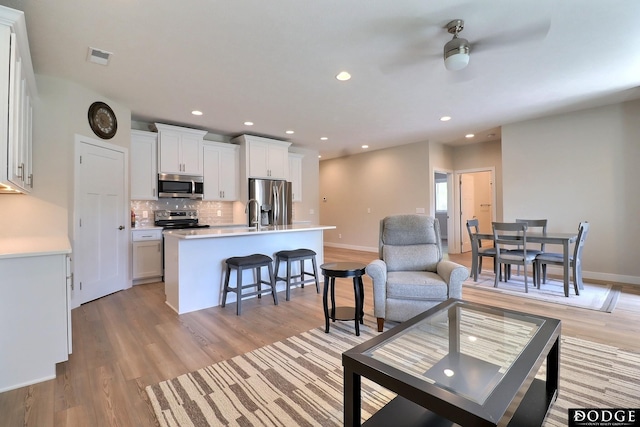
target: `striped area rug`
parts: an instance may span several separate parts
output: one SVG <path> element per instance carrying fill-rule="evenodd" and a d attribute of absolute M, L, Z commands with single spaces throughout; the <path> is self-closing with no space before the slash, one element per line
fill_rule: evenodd
<path fill-rule="evenodd" d="M 324 334 L 324 327 L 320 327 L 236 357 L 146 388 L 159 424 L 166 426 L 341 426 L 343 422 L 343 399 L 341 353 L 376 335 L 374 319 L 367 315 L 360 337 L 355 337 L 352 322 L 332 322 L 330 334 Z M 569 337 L 563 337 L 561 347 L 561 366 L 560 395 L 544 425 L 546 427 L 567 426 L 567 408 L 593 408 L 637 407 L 640 394 L 640 355 L 609 346 Z M 363 422 L 394 397 L 393 393 L 362 378 L 363 393 L 362 416 Z"/>

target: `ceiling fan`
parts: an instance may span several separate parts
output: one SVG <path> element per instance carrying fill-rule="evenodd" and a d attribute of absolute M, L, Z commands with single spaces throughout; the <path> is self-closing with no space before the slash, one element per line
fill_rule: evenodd
<path fill-rule="evenodd" d="M 459 37 L 459 33 L 464 29 L 464 21 L 461 19 L 457 19 L 449 22 L 446 27 L 448 32 L 453 35 L 453 39 L 446 43 L 444 47 L 444 61 L 446 69 L 450 71 L 457 71 L 463 69 L 468 65 L 469 61 L 470 45 L 467 39 Z"/>
<path fill-rule="evenodd" d="M 454 36 L 449 40 L 439 54 L 432 50 L 429 44 L 435 42 L 437 37 L 435 34 L 428 39 L 418 39 L 411 44 L 405 44 L 406 48 L 397 54 L 395 59 L 380 68 L 386 74 L 398 69 L 420 64 L 424 64 L 435 58 L 441 58 L 447 71 L 453 71 L 448 75 L 457 81 L 468 80 L 474 73 L 469 70 L 464 70 L 469 64 L 471 51 L 476 55 L 486 51 L 508 48 L 543 39 L 547 36 L 551 25 L 551 19 L 543 19 L 522 25 L 514 25 L 510 22 L 509 29 L 502 25 L 495 25 L 490 29 L 491 33 L 480 37 L 472 42 L 460 36 L 466 23 L 463 19 L 447 19 L 447 24 L 438 27 L 446 29 L 448 33 Z"/>
<path fill-rule="evenodd" d="M 459 36 L 460 32 L 464 29 L 464 20 L 460 19 L 456 19 L 449 22 L 445 27 L 450 34 L 453 34 L 453 38 L 445 44 L 443 51 L 444 64 L 446 69 L 450 71 L 456 71 L 464 69 L 468 65 L 470 57 L 471 45 L 468 40 Z M 473 50 L 477 51 L 479 47 L 483 50 L 486 48 L 507 47 L 506 46 L 544 38 L 548 34 L 550 27 L 550 21 L 537 23 L 521 28 L 515 33 L 508 33 L 504 32 L 495 34 L 473 43 Z"/>

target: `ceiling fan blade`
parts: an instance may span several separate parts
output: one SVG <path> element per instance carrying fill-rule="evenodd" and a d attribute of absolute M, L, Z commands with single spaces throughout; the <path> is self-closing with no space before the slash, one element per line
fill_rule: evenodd
<path fill-rule="evenodd" d="M 509 48 L 519 44 L 544 40 L 548 34 L 551 26 L 551 22 L 547 21 L 534 24 L 515 30 L 502 31 L 475 41 L 471 41 L 471 45 L 470 54 L 488 49 L 505 48 Z"/>
<path fill-rule="evenodd" d="M 442 53 L 437 54 L 433 53 L 435 49 L 431 43 L 422 43 L 416 43 L 404 49 L 404 51 L 397 54 L 391 59 L 384 64 L 380 65 L 380 69 L 383 74 L 388 74 L 400 71 L 403 69 L 420 66 L 435 60 L 442 59 Z"/>

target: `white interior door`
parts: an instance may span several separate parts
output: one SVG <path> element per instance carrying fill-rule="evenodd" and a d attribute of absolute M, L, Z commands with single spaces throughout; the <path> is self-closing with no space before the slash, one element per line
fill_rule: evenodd
<path fill-rule="evenodd" d="M 127 230 L 125 218 L 125 155 L 123 151 L 98 146 L 81 140 L 78 147 L 76 191 L 76 235 L 74 252 L 76 256 L 76 281 L 79 305 L 126 288 L 127 275 Z"/>
<path fill-rule="evenodd" d="M 492 231 L 493 212 L 492 199 L 493 190 L 492 179 L 490 171 L 480 172 L 474 173 L 475 193 L 474 199 L 475 205 L 475 214 L 479 222 L 479 229 L 481 233 L 491 233 Z"/>
<path fill-rule="evenodd" d="M 466 252 L 471 251 L 471 242 L 466 227 L 466 223 L 468 219 L 473 219 L 475 216 L 475 182 L 474 177 L 470 174 L 461 174 L 459 183 L 460 185 L 460 198 L 461 220 L 460 226 L 461 246 L 461 252 Z"/>

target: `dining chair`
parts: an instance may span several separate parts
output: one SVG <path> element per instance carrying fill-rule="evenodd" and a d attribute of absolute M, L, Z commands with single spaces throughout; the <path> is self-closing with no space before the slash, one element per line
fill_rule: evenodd
<path fill-rule="evenodd" d="M 536 272 L 533 266 L 536 256 L 535 250 L 532 254 L 527 248 L 527 224 L 522 222 L 514 223 L 492 222 L 494 242 L 496 251 L 496 256 L 495 260 L 497 269 L 501 269 L 501 264 L 505 264 L 505 268 L 511 265 L 523 266 L 524 274 L 525 292 L 528 292 L 528 283 L 527 266 L 531 264 L 534 277 L 534 286 L 536 283 Z M 515 241 L 522 245 L 522 249 L 511 250 L 507 249 L 514 244 Z M 499 274 L 495 275 L 494 287 L 498 287 L 499 278 Z M 509 278 L 506 271 L 504 275 L 504 280 L 508 282 Z"/>
<path fill-rule="evenodd" d="M 496 251 L 494 247 L 487 247 L 483 248 L 481 239 L 476 238 L 479 231 L 479 220 L 475 218 L 473 219 L 469 219 L 466 224 L 472 249 L 472 273 L 474 281 L 477 281 L 478 274 L 480 274 L 482 270 L 482 261 L 483 257 L 491 257 L 494 265 L 494 274 L 497 270 L 496 269 L 495 257 Z"/>
<path fill-rule="evenodd" d="M 569 265 L 572 270 L 572 274 L 574 283 L 575 294 L 579 296 L 579 290 L 584 288 L 582 277 L 582 263 L 581 259 L 584 246 L 590 227 L 589 222 L 580 222 L 578 229 L 578 236 L 574 246 L 574 251 L 573 255 L 569 257 Z M 537 273 L 537 279 L 536 286 L 540 289 L 540 281 L 546 284 L 546 274 L 541 274 L 541 267 L 546 273 L 546 265 L 550 264 L 564 266 L 564 258 L 562 253 L 554 253 L 544 252 L 536 256 L 535 266 Z"/>
<path fill-rule="evenodd" d="M 516 219 L 515 222 L 518 223 L 523 223 L 527 224 L 527 230 L 531 232 L 534 228 L 545 234 L 547 230 L 547 219 Z M 539 254 L 543 253 L 545 249 L 545 244 L 541 243 L 539 249 L 535 248 L 528 248 L 527 252 Z M 506 266 L 506 270 L 505 274 L 510 279 L 511 270 L 510 266 Z M 517 245 L 517 249 L 513 249 L 513 250 L 522 252 L 522 245 Z M 545 275 L 546 273 L 546 265 L 543 268 Z M 517 274 L 520 275 L 519 265 L 518 267 Z M 534 272 L 537 271 L 534 267 Z"/>

